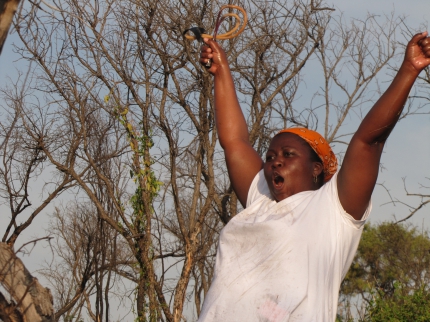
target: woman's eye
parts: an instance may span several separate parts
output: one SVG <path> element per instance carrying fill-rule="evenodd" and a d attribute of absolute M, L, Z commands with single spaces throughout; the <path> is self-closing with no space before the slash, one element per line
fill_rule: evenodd
<path fill-rule="evenodd" d="M 273 160 L 273 156 L 266 156 L 266 162 Z"/>

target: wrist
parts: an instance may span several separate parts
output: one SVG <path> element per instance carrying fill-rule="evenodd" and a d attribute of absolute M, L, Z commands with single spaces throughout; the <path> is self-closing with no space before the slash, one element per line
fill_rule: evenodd
<path fill-rule="evenodd" d="M 417 78 L 422 69 L 417 69 L 415 65 L 415 64 L 409 61 L 404 61 L 400 67 L 398 71 L 398 74 L 402 74 L 402 77 L 406 77 Z"/>
<path fill-rule="evenodd" d="M 215 77 L 219 77 L 224 78 L 222 77 L 227 77 L 231 76 L 231 71 L 229 66 L 227 65 L 229 64 L 222 64 L 218 65 L 216 70 L 214 74 Z"/>

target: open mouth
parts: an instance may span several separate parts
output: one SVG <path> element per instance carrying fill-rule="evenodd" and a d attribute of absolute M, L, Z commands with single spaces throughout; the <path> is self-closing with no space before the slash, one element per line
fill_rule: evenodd
<path fill-rule="evenodd" d="M 274 172 L 273 181 L 275 187 L 281 187 L 284 182 L 284 178 L 278 174 Z"/>

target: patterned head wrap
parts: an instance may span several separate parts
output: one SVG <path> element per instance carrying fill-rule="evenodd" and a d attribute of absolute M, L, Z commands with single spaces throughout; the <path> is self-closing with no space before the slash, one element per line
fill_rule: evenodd
<path fill-rule="evenodd" d="M 276 134 L 287 133 L 291 133 L 295 134 L 299 136 L 307 142 L 320 158 L 323 163 L 324 181 L 325 182 L 329 181 L 332 176 L 336 173 L 338 164 L 337 159 L 327 141 L 318 133 L 312 130 L 304 128 L 292 128 L 288 129 L 284 129 Z"/>

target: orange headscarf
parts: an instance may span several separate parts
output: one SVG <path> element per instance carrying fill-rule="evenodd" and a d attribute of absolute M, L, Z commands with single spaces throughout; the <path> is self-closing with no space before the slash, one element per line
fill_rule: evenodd
<path fill-rule="evenodd" d="M 291 133 L 295 134 L 299 136 L 307 142 L 320 158 L 323 163 L 324 178 L 324 182 L 326 182 L 336 173 L 338 164 L 337 159 L 332 150 L 330 146 L 323 136 L 316 132 L 305 128 L 291 128 L 282 130 L 277 134 L 284 133 Z"/>

